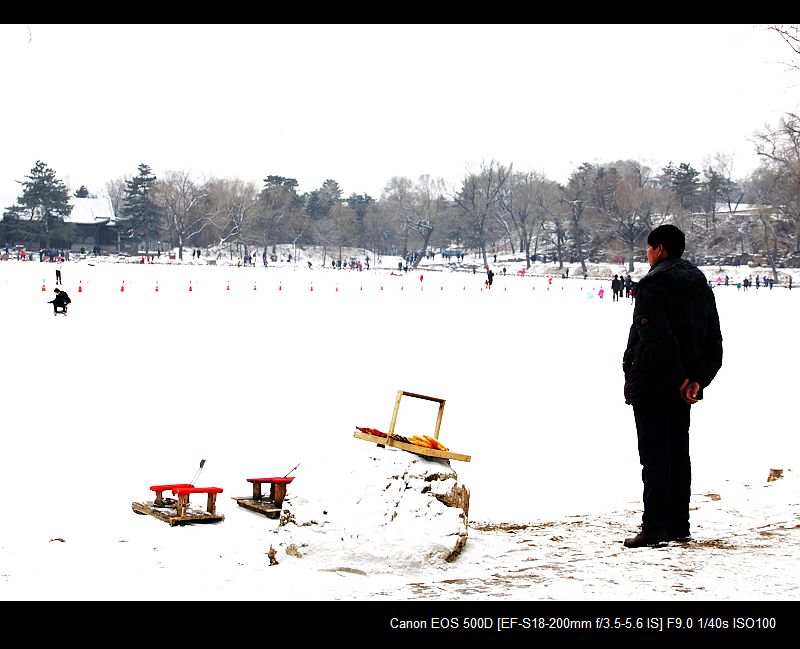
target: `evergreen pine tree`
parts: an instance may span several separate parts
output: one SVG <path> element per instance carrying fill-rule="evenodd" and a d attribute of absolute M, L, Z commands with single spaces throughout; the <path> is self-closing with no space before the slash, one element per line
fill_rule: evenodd
<path fill-rule="evenodd" d="M 308 194 L 306 205 L 306 211 L 312 220 L 321 220 L 328 216 L 334 205 L 341 204 L 342 191 L 338 184 L 335 180 L 327 179 L 321 188 L 313 191 Z"/>
<path fill-rule="evenodd" d="M 151 250 L 151 242 L 158 240 L 161 227 L 159 210 L 153 201 L 150 195 L 153 186 L 157 179 L 147 164 L 139 164 L 138 169 L 138 175 L 126 182 L 121 211 L 120 231 L 123 238 L 134 239 L 144 243 L 145 250 Z"/>
<path fill-rule="evenodd" d="M 74 235 L 74 226 L 65 224 L 64 220 L 72 211 L 68 189 L 62 181 L 56 178 L 55 170 L 50 169 L 43 161 L 37 161 L 25 181 L 19 181 L 23 188 L 21 196 L 17 198 L 17 203 L 6 210 L 4 217 L 7 229 L 16 231 L 21 238 L 28 238 L 28 241 L 35 241 L 45 248 L 50 248 L 51 244 L 68 248 Z"/>
<path fill-rule="evenodd" d="M 669 187 L 675 192 L 683 209 L 690 210 L 698 206 L 698 195 L 700 187 L 700 181 L 698 180 L 699 172 L 687 163 L 681 163 L 676 169 L 672 163 L 663 169 L 664 176 L 667 178 Z"/>

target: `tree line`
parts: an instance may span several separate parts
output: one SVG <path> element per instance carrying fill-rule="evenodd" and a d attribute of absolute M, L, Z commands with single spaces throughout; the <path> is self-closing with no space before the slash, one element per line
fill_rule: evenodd
<path fill-rule="evenodd" d="M 486 266 L 490 255 L 499 251 L 513 254 L 528 265 L 544 256 L 559 264 L 609 261 L 621 257 L 630 265 L 640 257 L 648 230 L 669 220 L 691 234 L 687 252 L 722 257 L 760 254 L 776 265 L 800 254 L 800 117 L 788 113 L 776 126 L 756 133 L 756 149 L 762 163 L 747 179 L 733 180 L 731 159 L 719 154 L 698 172 L 690 163 L 669 164 L 658 173 L 633 159 L 578 166 L 563 185 L 537 172 L 519 171 L 493 160 L 464 175 L 457 190 L 448 191 L 442 181 L 425 175 L 415 179 L 391 177 L 379 198 L 354 193 L 345 198 L 337 181 L 328 179 L 317 189 L 300 195 L 297 179 L 276 175 L 265 176 L 261 185 L 230 178 L 193 179 L 186 171 L 168 171 L 158 178 L 147 164 L 140 164 L 134 176 L 109 182 L 105 188 L 116 214 L 120 248 L 154 250 L 159 241 L 182 257 L 184 249 L 227 245 L 244 255 L 254 248 L 275 250 L 276 245 L 321 246 L 335 259 L 345 247 L 365 248 L 379 255 L 401 255 L 416 264 L 424 253 L 453 247 L 475 251 Z M 44 162 L 38 161 L 24 181 L 16 204 L 7 208 L 0 223 L 0 237 L 5 241 L 39 242 L 42 247 L 69 247 L 73 233 L 66 219 L 71 209 L 68 188 Z M 91 196 L 84 185 L 73 195 Z M 754 211 L 740 209 L 750 204 L 760 206 Z"/>

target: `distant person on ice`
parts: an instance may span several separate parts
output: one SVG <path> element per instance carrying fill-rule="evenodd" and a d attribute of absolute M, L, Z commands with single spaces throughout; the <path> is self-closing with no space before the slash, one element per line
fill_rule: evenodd
<path fill-rule="evenodd" d="M 623 292 L 624 286 L 624 281 L 615 274 L 611 282 L 612 296 L 612 301 L 618 301 Z"/>
<path fill-rule="evenodd" d="M 61 285 L 62 283 L 62 278 L 63 258 L 59 256 L 55 273 L 56 273 L 56 284 Z"/>
<path fill-rule="evenodd" d="M 71 300 L 66 291 L 56 288 L 54 290 L 55 295 L 54 299 L 48 302 L 49 303 L 53 304 L 54 314 L 55 315 L 60 312 L 66 315 L 67 309 L 67 305 L 71 303 Z"/>
<path fill-rule="evenodd" d="M 487 267 L 487 278 L 486 282 L 489 289 L 491 289 L 493 282 L 494 275 L 494 271 L 491 269 Z"/>
<path fill-rule="evenodd" d="M 647 239 L 647 254 L 650 270 L 636 285 L 633 318 L 622 362 L 624 377 L 624 399 L 633 409 L 643 481 L 643 513 L 640 533 L 623 541 L 626 548 L 655 546 L 667 541 L 688 541 L 690 537 L 690 503 L 691 471 L 689 447 L 690 407 L 703 398 L 703 389 L 711 383 L 722 365 L 723 348 L 719 319 L 714 294 L 702 272 L 690 262 L 681 258 L 685 248 L 685 234 L 674 225 L 664 224 L 651 231 Z"/>

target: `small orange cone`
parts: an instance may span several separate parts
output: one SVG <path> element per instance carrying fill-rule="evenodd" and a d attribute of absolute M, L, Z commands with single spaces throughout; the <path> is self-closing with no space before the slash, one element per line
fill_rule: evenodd
<path fill-rule="evenodd" d="M 82 292 L 82 286 L 80 280 L 79 282 L 79 286 L 78 291 L 79 293 Z"/>
<path fill-rule="evenodd" d="M 335 292 L 338 292 L 339 291 L 338 286 L 338 285 L 337 283 L 335 290 Z"/>
<path fill-rule="evenodd" d="M 155 291 L 156 293 L 160 291 L 159 290 L 158 281 L 156 281 L 155 287 Z"/>
<path fill-rule="evenodd" d="M 313 283 L 312 282 L 310 286 L 310 290 L 312 293 L 314 289 L 313 288 Z"/>
<path fill-rule="evenodd" d="M 41 290 L 43 292 L 47 291 L 46 290 L 44 280 L 43 281 L 42 287 Z"/>
<path fill-rule="evenodd" d="M 229 281 L 226 285 L 226 291 L 230 291 L 230 288 Z"/>
<path fill-rule="evenodd" d="M 191 281 L 190 279 L 189 286 L 189 292 L 192 292 L 193 290 L 191 282 Z"/>
<path fill-rule="evenodd" d="M 283 283 L 279 282 L 279 291 L 282 291 L 282 284 Z"/>
<path fill-rule="evenodd" d="M 122 284 L 120 290 L 120 292 L 124 292 L 125 288 L 124 285 L 124 281 L 123 279 Z"/>
<path fill-rule="evenodd" d="M 256 291 L 257 289 L 256 283 L 254 283 L 253 290 Z"/>

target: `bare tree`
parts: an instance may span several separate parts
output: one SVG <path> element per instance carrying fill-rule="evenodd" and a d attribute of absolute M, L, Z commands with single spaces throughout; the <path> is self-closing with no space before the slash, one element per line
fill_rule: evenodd
<path fill-rule="evenodd" d="M 281 225 L 288 219 L 290 215 L 299 211 L 301 207 L 301 202 L 296 192 L 297 180 L 276 176 L 269 176 L 264 180 L 265 184 L 260 194 L 258 208 L 257 225 L 262 231 L 265 250 L 271 243 L 273 252 L 275 254 Z"/>
<path fill-rule="evenodd" d="M 391 228 L 394 236 L 398 237 L 402 249 L 401 257 L 406 258 L 409 252 L 409 240 L 410 232 L 409 227 L 413 190 L 413 182 L 408 177 L 392 177 L 384 188 L 381 201 L 387 221 L 387 226 Z"/>
<path fill-rule="evenodd" d="M 210 220 L 218 241 L 218 245 L 227 244 L 234 246 L 238 256 L 242 245 L 246 248 L 258 239 L 255 224 L 257 213 L 258 191 L 254 183 L 246 182 L 236 179 L 216 179 L 208 182 L 208 196 L 205 214 Z M 233 256 L 233 248 L 230 255 Z"/>
<path fill-rule="evenodd" d="M 329 238 L 338 249 L 338 259 L 343 261 L 343 246 L 354 245 L 356 234 L 356 217 L 353 209 L 343 204 L 337 203 L 331 209 L 326 221 Z"/>
<path fill-rule="evenodd" d="M 113 211 L 115 215 L 121 214 L 121 210 L 126 192 L 127 184 L 131 177 L 124 177 L 113 180 L 107 182 L 105 186 L 105 192 L 111 201 Z"/>
<path fill-rule="evenodd" d="M 777 33 L 791 49 L 794 53 L 797 60 L 793 61 L 788 64 L 791 69 L 800 70 L 800 26 L 796 25 L 769 25 L 767 29 Z"/>
<path fill-rule="evenodd" d="M 760 209 L 758 214 L 764 229 L 764 249 L 766 252 L 766 258 L 770 266 L 774 280 L 777 281 L 778 277 L 777 266 L 779 237 L 776 231 L 775 217 L 770 210 L 764 209 Z"/>
<path fill-rule="evenodd" d="M 489 164 L 483 163 L 478 174 L 467 174 L 462 182 L 461 190 L 453 198 L 454 202 L 463 212 L 469 221 L 471 233 L 482 257 L 484 267 L 488 267 L 487 250 L 487 221 L 491 215 L 496 213 L 500 195 L 512 171 L 512 166 L 506 167 L 493 160 Z"/>
<path fill-rule="evenodd" d="M 756 141 L 756 152 L 762 159 L 758 172 L 761 180 L 759 184 L 761 197 L 765 204 L 770 206 L 780 214 L 789 219 L 795 224 L 795 252 L 800 252 L 800 117 L 792 113 L 788 113 L 780 119 L 777 128 L 771 129 L 766 127 L 755 135 Z"/>
<path fill-rule="evenodd" d="M 729 154 L 717 152 L 710 158 L 704 159 L 704 166 L 706 170 L 713 170 L 725 181 L 721 184 L 718 196 L 721 202 L 727 206 L 729 215 L 734 216 L 744 196 L 744 192 L 738 182 L 734 181 L 733 176 L 733 157 Z"/>
<path fill-rule="evenodd" d="M 187 242 L 204 230 L 212 222 L 202 208 L 203 203 L 208 194 L 207 184 L 196 184 L 190 177 L 188 172 L 182 171 L 167 171 L 156 183 L 153 190 L 154 200 L 159 206 L 164 218 L 170 237 L 174 237 L 174 241 L 178 248 L 178 259 L 183 259 L 183 249 Z"/>
<path fill-rule="evenodd" d="M 439 217 L 444 207 L 444 182 L 440 179 L 435 179 L 428 175 L 421 175 L 410 191 L 408 204 L 404 207 L 407 224 L 406 231 L 417 233 L 422 242 L 412 255 L 412 268 L 416 268 L 422 259 L 428 251 L 428 247 Z"/>
<path fill-rule="evenodd" d="M 284 223 L 284 229 L 293 247 L 293 260 L 297 262 L 297 245 L 303 238 L 310 229 L 311 220 L 305 209 L 291 210 L 288 216 Z"/>
<path fill-rule="evenodd" d="M 642 238 L 653 228 L 653 219 L 658 210 L 658 206 L 669 193 L 649 185 L 651 169 L 637 162 L 628 160 L 599 165 L 595 170 L 595 175 L 588 198 L 591 204 L 604 218 L 596 230 L 607 238 L 620 242 L 624 247 L 628 258 L 628 271 L 633 272 L 637 249 L 641 246 Z"/>
<path fill-rule="evenodd" d="M 557 199 L 557 184 L 546 179 L 542 174 L 534 172 L 512 174 L 507 185 L 500 194 L 499 206 L 510 218 L 519 241 L 520 250 L 525 252 L 526 268 L 530 268 L 532 257 L 532 243 L 535 251 L 546 220 L 553 212 Z"/>
<path fill-rule="evenodd" d="M 591 207 L 590 198 L 592 191 L 591 187 L 595 180 L 596 170 L 594 166 L 588 163 L 583 163 L 572 175 L 566 186 L 562 187 L 561 201 L 570 205 L 569 217 L 570 235 L 575 252 L 584 274 L 587 274 L 584 246 L 589 241 L 583 226 L 583 220 L 587 207 Z M 560 267 L 563 266 L 563 259 L 559 259 Z"/>
<path fill-rule="evenodd" d="M 131 176 L 126 176 L 118 179 L 108 181 L 105 185 L 105 192 L 111 202 L 113 212 L 115 216 L 115 220 L 119 220 L 123 218 L 123 209 L 128 183 Z M 116 230 L 116 247 L 118 253 L 121 249 L 122 245 L 119 227 Z"/>

